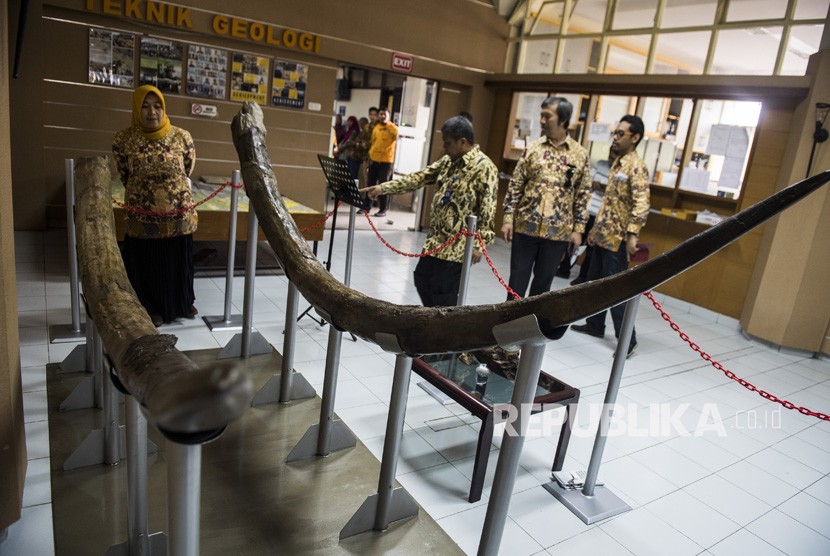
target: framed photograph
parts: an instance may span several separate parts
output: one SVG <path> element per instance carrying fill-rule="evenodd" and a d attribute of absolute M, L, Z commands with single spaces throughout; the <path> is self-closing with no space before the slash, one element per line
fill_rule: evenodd
<path fill-rule="evenodd" d="M 213 99 L 224 99 L 226 90 L 228 52 L 225 50 L 193 45 L 189 45 L 186 76 L 187 80 L 186 94 L 188 95 Z"/>
<path fill-rule="evenodd" d="M 134 87 L 134 65 L 135 35 L 102 29 L 89 28 L 89 46 L 88 79 L 89 83 L 108 85 L 119 87 L 130 88 Z"/>
<path fill-rule="evenodd" d="M 181 94 L 182 76 L 183 44 L 175 41 L 150 37 L 142 37 L 140 49 L 140 85 L 148 84 L 155 86 L 164 94 Z"/>
<path fill-rule="evenodd" d="M 271 105 L 299 109 L 303 109 L 305 105 L 305 97 L 308 69 L 307 65 L 275 59 L 272 82 Z"/>
<path fill-rule="evenodd" d="M 266 105 L 268 84 L 269 59 L 265 57 L 235 53 L 232 56 L 231 84 L 230 101 L 252 101 Z"/>

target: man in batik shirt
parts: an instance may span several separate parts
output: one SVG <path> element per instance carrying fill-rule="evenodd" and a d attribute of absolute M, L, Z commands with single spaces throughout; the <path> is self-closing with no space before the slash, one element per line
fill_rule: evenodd
<path fill-rule="evenodd" d="M 436 192 L 432 202 L 430 222 L 431 229 L 424 243 L 423 253 L 432 251 L 449 240 L 465 227 L 468 214 L 477 216 L 477 230 L 486 245 L 492 243 L 495 236 L 494 223 L 498 178 L 497 168 L 475 143 L 473 128 L 469 120 L 460 115 L 446 121 L 441 128 L 444 156 L 426 168 L 398 179 L 362 189 L 372 200 L 382 195 L 413 191 L 428 185 L 435 185 Z M 448 247 L 420 259 L 414 272 L 415 285 L 424 306 L 452 306 L 457 304 L 465 242 L 463 235 Z M 473 263 L 480 262 L 482 254 L 477 244 L 472 256 Z"/>
<path fill-rule="evenodd" d="M 525 295 L 529 283 L 531 297 L 549 291 L 556 270 L 570 243 L 575 250 L 581 243 L 588 216 L 587 205 L 591 195 L 591 180 L 588 152 L 569 136 L 567 131 L 573 108 L 570 102 L 562 97 L 549 97 L 541 105 L 540 122 L 543 136 L 529 144 L 517 164 L 505 198 L 502 235 L 508 243 L 512 242 L 509 287 L 521 296 Z M 531 272 L 534 280 L 530 284 Z"/>
<path fill-rule="evenodd" d="M 606 277 L 627 270 L 630 257 L 636 252 L 639 232 L 645 224 L 650 207 L 649 173 L 646 165 L 635 150 L 644 134 L 644 123 L 638 116 L 626 115 L 621 120 L 612 136 L 611 152 L 618 157 L 611 167 L 604 198 L 593 227 L 588 235 L 587 242 L 594 250 L 587 276 L 588 281 Z M 573 330 L 602 338 L 604 334 L 606 311 L 602 312 L 586 319 L 586 325 L 572 325 Z M 625 303 L 610 308 L 616 336 L 619 337 L 625 308 Z M 626 356 L 632 355 L 637 344 L 635 333 L 633 329 Z"/>

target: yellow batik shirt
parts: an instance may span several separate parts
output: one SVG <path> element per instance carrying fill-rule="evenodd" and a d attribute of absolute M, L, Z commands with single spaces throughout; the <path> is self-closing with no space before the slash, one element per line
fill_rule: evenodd
<path fill-rule="evenodd" d="M 392 194 L 413 191 L 427 185 L 434 185 L 437 189 L 432 202 L 430 223 L 431 229 L 424 243 L 423 252 L 431 251 L 444 243 L 466 226 L 466 216 L 477 215 L 477 229 L 486 245 L 493 242 L 495 235 L 494 227 L 498 181 L 497 166 L 476 146 L 454 162 L 446 155 L 426 168 L 395 180 L 382 184 L 382 194 Z M 466 237 L 462 236 L 448 247 L 432 255 L 436 258 L 461 263 L 463 259 Z"/>
<path fill-rule="evenodd" d="M 504 223 L 513 225 L 513 232 L 553 240 L 568 241 L 572 232 L 583 233 L 589 216 L 587 206 L 591 196 L 591 178 L 588 152 L 569 136 L 561 145 L 554 146 L 548 137 L 544 136 L 529 144 L 516 166 L 504 202 Z"/>
<path fill-rule="evenodd" d="M 168 213 L 194 205 L 189 178 L 195 163 L 195 147 L 190 134 L 185 130 L 175 127 L 165 136 L 159 139 L 146 139 L 137 128 L 132 127 L 116 133 L 113 145 L 113 152 L 120 178 L 125 187 L 125 205 L 154 213 Z M 191 210 L 169 215 L 153 214 L 143 214 L 125 209 L 126 233 L 130 237 L 150 239 L 168 238 L 192 233 L 197 229 L 198 217 L 196 211 Z"/>
<path fill-rule="evenodd" d="M 596 245 L 611 251 L 617 251 L 626 233 L 639 234 L 641 228 L 645 225 L 650 207 L 649 169 L 636 152 L 633 151 L 615 161 L 610 172 L 604 198 L 593 227 L 589 233 L 589 237 Z"/>

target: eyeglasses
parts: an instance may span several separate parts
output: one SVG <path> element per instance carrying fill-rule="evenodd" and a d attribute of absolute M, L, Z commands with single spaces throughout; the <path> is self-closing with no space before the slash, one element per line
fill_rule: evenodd
<path fill-rule="evenodd" d="M 616 130 L 612 132 L 611 133 L 611 137 L 620 139 L 621 138 L 628 135 L 632 135 L 632 132 L 628 131 L 620 130 Z"/>

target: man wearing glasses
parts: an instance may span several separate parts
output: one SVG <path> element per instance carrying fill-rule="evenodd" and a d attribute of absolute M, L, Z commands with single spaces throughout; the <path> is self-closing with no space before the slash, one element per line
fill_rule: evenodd
<path fill-rule="evenodd" d="M 533 296 L 548 292 L 556 271 L 571 241 L 574 250 L 580 246 L 588 217 L 587 205 L 591 195 L 591 179 L 588 154 L 585 148 L 569 137 L 567 132 L 573 108 L 570 102 L 562 97 L 548 97 L 541 105 L 540 122 L 543 136 L 529 144 L 516 166 L 504 202 L 504 218 L 501 233 L 506 242 L 512 242 L 509 287 L 523 297 L 530 283 L 529 295 Z"/>
<path fill-rule="evenodd" d="M 638 235 L 646 221 L 650 206 L 649 172 L 646 165 L 636 152 L 636 148 L 644 134 L 644 123 L 638 116 L 627 115 L 622 118 L 612 136 L 611 154 L 617 157 L 611 167 L 604 198 L 593 227 L 587 236 L 587 244 L 595 248 L 587 275 L 588 282 L 627 270 L 630 256 L 636 252 Z M 606 312 L 602 312 L 588 318 L 585 325 L 572 325 L 573 330 L 600 338 L 604 336 Z M 616 337 L 619 337 L 625 307 L 623 303 L 610 309 Z M 633 330 L 627 353 L 627 357 L 633 353 L 637 345 L 636 335 Z"/>
<path fill-rule="evenodd" d="M 413 191 L 430 184 L 437 188 L 431 207 L 430 225 L 431 229 L 424 243 L 423 252 L 414 272 L 415 285 L 424 306 L 455 306 L 457 302 L 465 244 L 464 235 L 444 249 L 436 250 L 465 227 L 467 215 L 477 215 L 477 230 L 486 246 L 495 239 L 494 222 L 498 180 L 497 168 L 475 143 L 472 122 L 463 116 L 456 116 L 446 121 L 441 128 L 444 156 L 424 169 L 395 180 L 361 189 L 371 200 L 383 195 Z M 482 254 L 477 244 L 471 258 L 474 264 L 481 260 Z"/>

